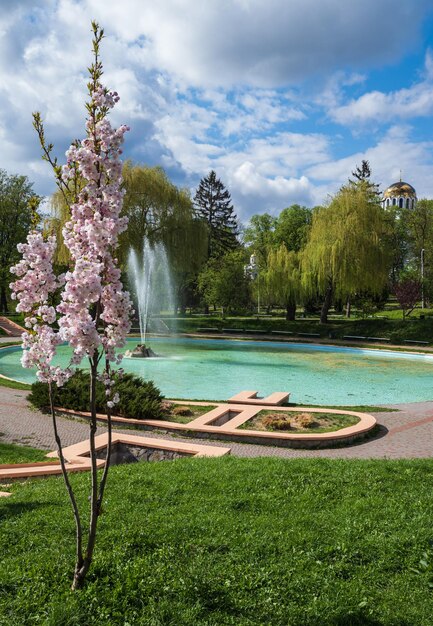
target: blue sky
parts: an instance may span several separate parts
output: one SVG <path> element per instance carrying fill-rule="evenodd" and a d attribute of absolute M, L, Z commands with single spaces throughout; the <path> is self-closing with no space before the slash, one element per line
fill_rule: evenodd
<path fill-rule="evenodd" d="M 49 166 L 41 160 L 37 139 L 31 125 L 31 112 L 39 109 L 45 121 L 47 136 L 54 142 L 60 162 L 71 140 L 83 137 L 86 68 L 90 62 L 90 20 L 97 19 L 106 32 L 102 50 L 106 84 L 120 93 L 121 101 L 113 114 L 113 123 L 130 125 L 124 156 L 148 165 L 162 165 L 175 183 L 193 191 L 203 175 L 214 169 L 231 191 L 238 216 L 245 222 L 251 214 L 267 211 L 277 215 L 282 208 L 296 202 L 310 206 L 326 202 L 364 158 L 370 161 L 374 179 L 384 189 L 401 175 L 416 188 L 419 197 L 433 197 L 433 5 L 431 0 L 263 0 L 126 0 L 108 4 L 103 0 L 0 0 L 0 167 L 11 173 L 27 174 L 39 194 L 48 195 L 55 189 Z"/>

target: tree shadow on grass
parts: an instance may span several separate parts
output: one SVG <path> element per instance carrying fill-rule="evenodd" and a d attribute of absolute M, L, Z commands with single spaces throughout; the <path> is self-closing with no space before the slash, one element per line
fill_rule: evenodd
<path fill-rule="evenodd" d="M 384 626 L 385 622 L 380 619 L 367 615 L 363 610 L 347 613 L 342 613 L 339 615 L 329 619 L 323 618 L 318 618 L 312 621 L 305 622 L 305 626 Z M 391 622 L 387 620 L 386 622 L 387 626 L 411 626 L 410 622 L 404 619 L 398 619 Z"/>
<path fill-rule="evenodd" d="M 49 506 L 53 506 L 53 502 L 11 502 L 8 498 L 6 501 L 0 503 L 0 522 L 5 521 L 10 518 L 19 516 L 25 513 L 38 509 Z"/>

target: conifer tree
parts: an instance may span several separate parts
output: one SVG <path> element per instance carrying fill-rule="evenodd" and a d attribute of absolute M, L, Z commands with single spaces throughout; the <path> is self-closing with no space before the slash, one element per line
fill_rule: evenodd
<path fill-rule="evenodd" d="M 361 166 L 357 166 L 355 170 L 351 172 L 355 180 L 349 179 L 349 185 L 353 187 L 363 187 L 368 193 L 371 197 L 375 201 L 379 202 L 380 198 L 379 185 L 371 181 L 371 168 L 368 160 L 362 160 Z"/>
<path fill-rule="evenodd" d="M 197 216 L 205 221 L 208 226 L 208 247 L 207 254 L 208 258 L 215 257 L 219 257 L 238 246 L 238 227 L 236 217 L 229 192 L 213 170 L 206 177 L 202 178 L 194 198 L 194 205 Z"/>

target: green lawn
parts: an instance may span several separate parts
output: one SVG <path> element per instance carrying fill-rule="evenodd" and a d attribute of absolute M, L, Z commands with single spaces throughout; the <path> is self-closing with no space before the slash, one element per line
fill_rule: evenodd
<path fill-rule="evenodd" d="M 351 319 L 341 318 L 331 318 L 327 324 L 320 324 L 318 317 L 305 319 L 299 318 L 291 322 L 286 321 L 282 316 L 262 317 L 258 319 L 254 316 L 245 317 L 239 316 L 228 317 L 223 320 L 219 315 L 205 316 L 189 316 L 174 318 L 164 318 L 171 329 L 175 329 L 179 332 L 196 332 L 198 328 L 235 329 L 245 329 L 268 333 L 272 331 L 279 331 L 292 332 L 295 338 L 298 333 L 319 333 L 323 339 L 341 339 L 347 335 L 369 337 L 389 338 L 392 343 L 403 344 L 403 339 L 433 342 L 433 325 L 430 312 L 425 313 L 425 319 L 420 319 L 412 316 L 406 320 L 401 320 L 401 312 L 395 311 L 386 311 L 382 314 L 388 318 L 388 314 L 394 319 L 381 317 L 366 319 L 352 317 Z M 407 345 L 408 348 L 417 349 L 422 346 Z M 245 333 L 246 338 L 251 333 Z"/>
<path fill-rule="evenodd" d="M 48 461 L 45 455 L 48 452 L 37 449 L 20 445 L 10 444 L 0 442 L 0 464 L 21 463 Z"/>
<path fill-rule="evenodd" d="M 69 592 L 73 564 L 74 530 L 62 479 L 56 478 L 13 485 L 13 497 L 0 501 L 1 521 L 0 624 L 9 626 L 46 625 L 220 626 L 225 625 L 332 626 L 429 626 L 433 612 L 432 572 L 414 573 L 433 535 L 432 461 L 364 461 L 249 459 L 183 459 L 173 462 L 119 466 L 111 470 L 92 571 L 84 591 Z M 89 475 L 73 475 L 72 480 L 83 503 L 87 503 Z"/>
<path fill-rule="evenodd" d="M 0 387 L 5 387 L 9 388 L 22 390 L 26 390 L 30 391 L 30 385 L 20 382 L 12 380 L 7 379 L 0 377 Z"/>

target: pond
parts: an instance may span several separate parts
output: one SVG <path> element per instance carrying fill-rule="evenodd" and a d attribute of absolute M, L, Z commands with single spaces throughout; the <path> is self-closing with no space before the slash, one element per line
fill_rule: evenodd
<path fill-rule="evenodd" d="M 150 345 L 160 357 L 153 359 L 139 359 L 125 358 L 122 363 L 125 371 L 136 373 L 146 379 L 152 379 L 167 398 L 225 400 L 242 390 L 257 390 L 261 396 L 277 391 L 291 391 L 290 401 L 298 403 L 338 405 L 372 405 L 433 400 L 433 356 L 398 352 L 318 345 L 313 344 L 178 338 L 151 338 Z M 0 374 L 24 382 L 31 382 L 36 379 L 33 371 L 23 369 L 20 364 L 21 348 L 0 349 Z M 65 366 L 68 362 L 70 351 L 67 345 L 60 347 L 57 362 Z M 128 339 L 128 349 L 137 345 L 138 339 Z"/>

